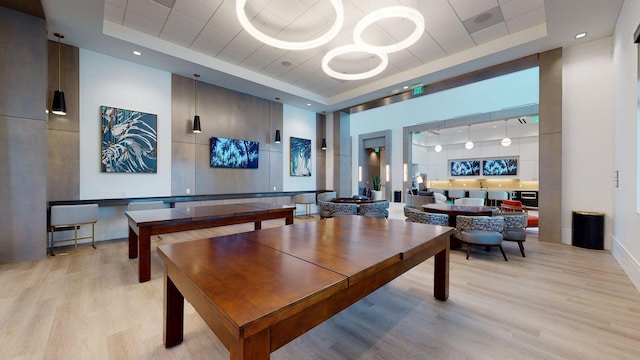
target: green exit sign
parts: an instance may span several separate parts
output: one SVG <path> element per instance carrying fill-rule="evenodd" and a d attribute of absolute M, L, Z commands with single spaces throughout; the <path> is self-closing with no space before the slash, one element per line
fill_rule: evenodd
<path fill-rule="evenodd" d="M 416 86 L 418 87 L 414 87 L 412 91 L 413 95 L 418 95 L 423 93 L 423 86 Z"/>
<path fill-rule="evenodd" d="M 531 116 L 530 119 L 531 122 L 535 123 L 539 122 L 539 116 L 537 115 L 535 116 Z"/>

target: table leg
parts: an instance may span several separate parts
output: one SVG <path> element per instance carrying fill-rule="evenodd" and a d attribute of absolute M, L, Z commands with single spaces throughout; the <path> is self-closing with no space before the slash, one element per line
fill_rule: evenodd
<path fill-rule="evenodd" d="M 434 270 L 434 296 L 436 299 L 444 301 L 448 299 L 449 281 L 449 267 L 450 247 L 448 243 L 444 249 L 435 255 Z"/>
<path fill-rule="evenodd" d="M 184 298 L 167 274 L 167 264 L 165 264 L 165 280 L 164 285 L 165 289 L 164 300 L 164 325 L 163 338 L 166 349 L 167 348 L 180 344 L 183 340 L 184 312 Z"/>
<path fill-rule="evenodd" d="M 141 227 L 139 230 L 138 240 L 139 244 L 139 282 L 145 282 L 150 280 L 150 266 L 151 248 L 150 233 L 150 229 Z"/>
<path fill-rule="evenodd" d="M 132 259 L 137 258 L 138 254 L 138 236 L 135 232 L 130 226 L 129 229 L 129 239 L 128 237 L 129 245 L 129 258 Z"/>
<path fill-rule="evenodd" d="M 230 360 L 244 360 L 248 359 L 253 360 L 268 360 L 270 357 L 270 329 L 267 328 L 247 338 L 241 338 L 236 343 L 232 343 L 230 347 Z"/>
<path fill-rule="evenodd" d="M 285 219 L 285 225 L 289 225 L 293 224 L 293 218 L 294 220 L 293 211 L 289 212 L 291 213 L 288 213 Z"/>
<path fill-rule="evenodd" d="M 261 228 L 261 221 L 258 221 L 254 222 L 254 230 L 260 230 Z"/>

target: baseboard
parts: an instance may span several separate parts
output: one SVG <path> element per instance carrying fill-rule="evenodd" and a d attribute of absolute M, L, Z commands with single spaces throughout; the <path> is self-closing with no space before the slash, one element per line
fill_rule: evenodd
<path fill-rule="evenodd" d="M 636 288 L 640 293 L 640 264 L 614 236 L 611 236 L 611 250 L 612 254 L 621 266 Z"/>

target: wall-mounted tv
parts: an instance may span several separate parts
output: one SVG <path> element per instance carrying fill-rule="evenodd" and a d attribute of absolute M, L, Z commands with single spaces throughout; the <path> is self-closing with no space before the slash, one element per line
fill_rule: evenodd
<path fill-rule="evenodd" d="M 502 158 L 500 159 L 489 159 L 483 160 L 482 168 L 482 172 L 484 176 L 516 176 L 518 173 L 518 158 Z"/>
<path fill-rule="evenodd" d="M 242 168 L 257 169 L 259 157 L 259 143 L 254 141 L 233 139 L 218 137 L 212 137 L 210 140 L 210 167 L 219 168 Z"/>
<path fill-rule="evenodd" d="M 480 160 L 450 160 L 450 176 L 480 176 Z"/>

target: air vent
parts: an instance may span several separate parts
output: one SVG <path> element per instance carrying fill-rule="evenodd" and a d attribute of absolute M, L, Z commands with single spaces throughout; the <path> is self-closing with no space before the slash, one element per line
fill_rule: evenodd
<path fill-rule="evenodd" d="M 152 0 L 152 1 L 162 5 L 170 9 L 172 9 L 175 3 L 175 0 Z"/>
<path fill-rule="evenodd" d="M 504 18 L 500 9 L 500 7 L 495 7 L 490 10 L 468 19 L 463 21 L 463 25 L 467 30 L 470 35 L 484 29 L 488 28 L 499 23 L 504 22 Z"/>

